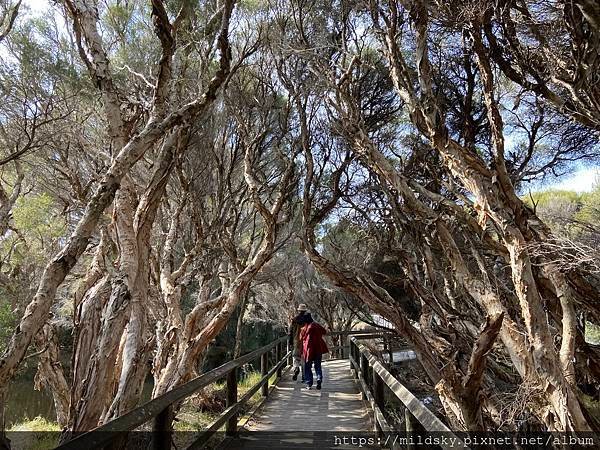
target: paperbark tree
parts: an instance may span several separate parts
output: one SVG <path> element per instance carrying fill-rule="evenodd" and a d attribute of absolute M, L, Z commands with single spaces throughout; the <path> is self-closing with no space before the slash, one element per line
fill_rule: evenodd
<path fill-rule="evenodd" d="M 264 318 L 285 327 L 299 303 L 307 303 L 330 328 L 348 327 L 356 309 L 385 316 L 411 345 L 426 372 L 423 382 L 438 393 L 449 424 L 457 430 L 517 429 L 523 419 L 547 430 L 576 431 L 598 427 L 591 413 L 600 379 L 600 350 L 585 340 L 586 322 L 598 323 L 600 280 L 592 252 L 597 240 L 593 224 L 586 222 L 585 239 L 565 243 L 570 224 L 553 234 L 538 214 L 535 196 L 520 198 L 524 183 L 568 170 L 574 161 L 597 159 L 597 9 L 589 2 L 541 4 L 529 1 L 447 3 L 401 0 L 240 3 L 233 12 L 234 1 L 171 4 L 159 0 L 98 3 L 94 0 L 66 0 L 52 10 L 63 15 L 71 28 L 65 32 L 52 16 L 40 21 L 8 12 L 1 18 L 0 59 L 0 288 L 19 324 L 0 362 L 0 398 L 23 359 L 38 358 L 36 384 L 52 390 L 59 423 L 67 425 L 63 440 L 120 416 L 137 404 L 144 377 L 152 370 L 155 397 L 199 374 L 209 345 L 240 309 L 234 355 L 240 355 L 244 299 L 253 298 L 247 317 Z M 62 370 L 55 329 L 69 326 L 72 303 L 74 339 L 71 376 Z M 361 305 L 342 308 L 345 301 Z"/>
<path fill-rule="evenodd" d="M 239 201 L 234 192 L 224 192 L 228 205 L 218 205 L 224 209 L 229 209 L 233 214 L 230 227 L 225 227 L 222 239 L 223 250 L 229 259 L 223 267 L 229 266 L 232 274 L 223 274 L 220 288 L 217 295 L 211 295 L 209 281 L 205 274 L 201 274 L 198 298 L 194 307 L 184 320 L 178 319 L 179 313 L 174 316 L 179 324 L 175 322 L 167 327 L 169 331 L 169 344 L 160 350 L 160 357 L 155 359 L 155 375 L 158 379 L 152 395 L 157 396 L 188 380 L 194 375 L 199 357 L 208 345 L 226 324 L 243 298 L 247 294 L 252 282 L 260 270 L 273 256 L 281 228 L 289 216 L 286 210 L 295 182 L 295 151 L 286 156 L 284 149 L 277 151 L 273 166 L 260 170 L 267 148 L 267 134 L 277 132 L 272 129 L 273 113 L 263 106 L 256 105 L 262 110 L 242 110 L 243 116 L 237 117 L 237 144 L 242 151 L 237 169 L 233 166 L 226 167 L 225 174 L 242 176 L 245 187 L 244 192 L 251 206 L 261 217 L 262 225 L 259 229 L 260 238 L 248 250 L 248 255 L 242 262 L 238 258 L 234 242 L 228 241 L 234 234 L 241 233 L 238 228 L 241 210 L 232 209 Z M 217 194 L 233 185 L 231 178 L 226 177 L 217 182 Z M 268 179 L 262 171 L 268 169 L 276 174 L 274 178 Z M 258 124 L 252 123 L 251 114 L 258 115 Z M 227 146 L 228 138 L 220 144 Z M 235 164 L 233 157 L 230 162 Z"/>
<path fill-rule="evenodd" d="M 58 288 L 85 250 L 103 212 L 111 203 L 123 179 L 135 164 L 160 138 L 189 121 L 201 117 L 215 100 L 217 93 L 229 74 L 231 62 L 231 53 L 228 40 L 229 21 L 233 8 L 233 1 L 224 1 L 220 14 L 221 21 L 217 34 L 216 43 L 220 56 L 218 69 L 199 97 L 167 112 L 162 112 L 164 85 L 169 82 L 168 71 L 163 69 L 154 87 L 157 94 L 147 121 L 137 126 L 137 131 L 131 135 L 126 128 L 120 106 L 121 102 L 112 76 L 110 64 L 97 28 L 98 10 L 92 3 L 80 0 L 65 3 L 73 24 L 73 33 L 82 59 L 101 93 L 114 157 L 90 199 L 80 220 L 64 247 L 48 264 L 40 281 L 37 293 L 29 305 L 0 362 L 0 389 L 1 411 L 4 411 L 4 400 L 8 385 L 34 336 L 44 324 Z M 162 39 L 164 55 L 160 66 L 165 67 L 170 65 L 172 49 L 165 45 L 167 40 Z M 126 281 L 128 289 L 133 288 L 133 279 Z M 155 2 L 155 10 L 160 10 L 163 2 Z M 116 291 L 121 292 L 120 286 Z"/>
<path fill-rule="evenodd" d="M 433 92 L 432 70 L 428 53 L 428 34 L 429 12 L 423 3 L 413 1 L 407 14 L 414 25 L 416 78 L 409 70 L 409 66 L 401 52 L 397 39 L 403 14 L 402 7 L 395 2 L 388 2 L 385 10 L 376 6 L 372 8 L 373 21 L 382 36 L 390 66 L 390 74 L 398 93 L 409 109 L 413 123 L 430 141 L 433 147 L 438 150 L 449 170 L 475 197 L 481 223 L 492 221 L 509 254 L 513 283 L 520 305 L 522 315 L 533 349 L 532 354 L 536 366 L 541 369 L 539 382 L 546 387 L 545 392 L 553 410 L 547 418 L 548 425 L 559 430 L 589 430 L 588 425 L 575 394 L 567 381 L 557 353 L 552 350 L 553 342 L 548 324 L 544 319 L 543 301 L 533 269 L 531 259 L 526 250 L 528 241 L 547 238 L 549 232 L 516 195 L 505 164 L 503 124 L 494 95 L 489 64 L 482 51 L 478 37 L 474 36 L 474 45 L 482 81 L 482 88 L 491 130 L 491 140 L 494 151 L 494 170 L 490 170 L 482 159 L 466 149 L 450 137 L 444 119 Z M 561 274 L 556 274 L 554 288 L 570 296 L 566 302 L 574 302 L 574 293 Z M 571 333 L 572 322 L 564 322 L 563 329 L 567 334 Z M 413 80 L 418 82 L 419 92 L 415 91 Z M 572 315 L 568 314 L 562 316 L 567 320 Z"/>

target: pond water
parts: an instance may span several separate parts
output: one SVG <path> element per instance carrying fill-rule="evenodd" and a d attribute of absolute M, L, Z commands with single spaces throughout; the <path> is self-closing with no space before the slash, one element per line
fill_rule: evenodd
<path fill-rule="evenodd" d="M 52 422 L 56 421 L 55 409 L 51 393 L 47 390 L 37 391 L 33 389 L 33 380 L 28 377 L 22 379 L 18 379 L 11 383 L 7 400 L 6 411 L 6 425 L 8 429 L 13 425 L 39 416 Z M 148 378 L 144 384 L 142 395 L 142 402 L 149 400 L 153 385 L 152 379 Z"/>
<path fill-rule="evenodd" d="M 392 353 L 393 363 L 401 363 L 412 360 L 416 359 L 416 353 L 412 350 L 400 350 L 394 351 Z M 382 352 L 382 354 L 384 361 L 389 362 L 389 354 L 386 352 Z"/>
<path fill-rule="evenodd" d="M 17 423 L 40 416 L 50 421 L 55 421 L 56 419 L 53 401 L 50 393 L 45 391 L 37 391 L 33 389 L 33 380 L 29 379 L 20 379 L 11 383 L 7 400 L 6 411 L 6 426 L 8 428 Z"/>

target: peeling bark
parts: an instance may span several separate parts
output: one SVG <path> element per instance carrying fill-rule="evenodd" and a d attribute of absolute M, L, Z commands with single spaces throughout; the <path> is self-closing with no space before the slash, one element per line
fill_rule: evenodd
<path fill-rule="evenodd" d="M 9 196 L 3 186 L 0 183 L 0 238 L 4 236 L 10 227 L 11 212 L 21 192 L 21 189 L 24 178 L 24 174 L 21 169 L 19 163 L 15 162 L 17 177 L 11 193 Z"/>
<path fill-rule="evenodd" d="M 41 390 L 45 387 L 51 392 L 53 397 L 57 420 L 59 427 L 63 428 L 67 425 L 69 406 L 69 387 L 64 374 L 59 358 L 58 344 L 55 332 L 52 325 L 46 324 L 35 338 L 36 348 L 46 348 L 38 357 L 39 359 L 37 371 L 34 381 L 34 389 Z"/>

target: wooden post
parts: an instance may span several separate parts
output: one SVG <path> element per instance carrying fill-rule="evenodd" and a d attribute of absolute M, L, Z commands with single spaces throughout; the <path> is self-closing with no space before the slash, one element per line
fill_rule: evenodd
<path fill-rule="evenodd" d="M 268 372 L 268 360 L 269 352 L 266 352 L 261 355 L 261 375 L 264 377 Z M 269 381 L 268 383 L 268 379 L 262 386 L 261 388 L 261 392 L 263 397 L 267 397 L 268 395 Z"/>
<path fill-rule="evenodd" d="M 360 371 L 362 378 L 364 381 L 366 388 L 364 388 L 370 390 L 369 375 L 369 366 L 367 357 L 364 354 L 360 353 Z M 365 391 L 361 393 L 361 397 L 364 401 L 365 400 L 367 399 L 367 395 Z"/>
<path fill-rule="evenodd" d="M 376 404 L 383 412 L 385 404 L 384 397 L 384 385 L 383 381 L 377 372 L 374 371 L 373 374 L 374 387 L 373 391 L 374 399 Z"/>
<path fill-rule="evenodd" d="M 352 336 L 348 334 L 349 357 L 350 369 L 354 371 L 354 367 L 352 362 L 353 358 L 355 361 L 355 357 L 354 344 L 352 340 Z"/>
<path fill-rule="evenodd" d="M 383 415 L 385 407 L 384 389 L 384 385 L 383 381 L 377 372 L 373 371 L 373 392 L 374 400 L 376 405 L 380 410 Z M 376 419 L 375 424 L 377 431 L 382 432 L 380 425 Z"/>
<path fill-rule="evenodd" d="M 369 363 L 367 357 L 363 354 L 361 352 L 360 361 L 360 365 L 362 376 L 367 386 L 370 386 L 369 371 Z"/>
<path fill-rule="evenodd" d="M 418 421 L 410 411 L 408 408 L 406 408 L 404 413 L 405 417 L 405 429 L 408 438 L 411 434 L 413 435 L 418 432 L 420 423 Z M 414 450 L 416 446 L 408 444 L 407 447 L 410 450 Z M 410 439 L 407 441 L 410 442 Z"/>
<path fill-rule="evenodd" d="M 278 342 L 276 346 L 276 360 L 275 364 L 279 364 L 282 358 L 282 342 Z M 283 364 L 277 369 L 277 377 L 278 379 L 282 377 Z"/>
<path fill-rule="evenodd" d="M 172 429 L 173 413 L 172 405 L 170 405 L 156 416 L 154 420 L 153 428 L 152 449 L 155 450 L 170 450 L 171 448 L 173 427 Z"/>
<path fill-rule="evenodd" d="M 227 390 L 226 407 L 230 407 L 237 403 L 238 383 L 237 368 L 235 368 L 229 372 L 227 376 L 226 389 Z M 237 431 L 237 427 L 238 417 L 236 413 L 227 421 L 226 428 L 226 435 L 235 435 Z"/>

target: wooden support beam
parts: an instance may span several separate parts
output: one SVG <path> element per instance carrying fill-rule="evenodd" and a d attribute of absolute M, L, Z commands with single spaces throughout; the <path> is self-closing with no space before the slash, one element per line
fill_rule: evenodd
<path fill-rule="evenodd" d="M 361 354 L 360 361 L 361 372 L 364 380 L 367 386 L 370 386 L 371 384 L 369 369 L 369 361 L 365 354 Z"/>
<path fill-rule="evenodd" d="M 228 373 L 226 386 L 227 392 L 226 405 L 227 409 L 237 403 L 238 389 L 238 372 L 237 368 Z M 228 420 L 226 426 L 226 435 L 235 435 L 237 431 L 237 425 L 238 417 L 236 412 Z"/>
<path fill-rule="evenodd" d="M 152 450 L 171 450 L 173 427 L 173 421 L 174 417 L 172 404 L 169 406 L 156 416 L 154 420 L 153 427 L 152 446 Z"/>
<path fill-rule="evenodd" d="M 261 375 L 265 376 L 268 372 L 268 352 L 261 355 Z M 267 397 L 268 395 L 268 379 L 267 382 L 263 385 L 261 389 L 261 393 L 263 397 Z"/>
<path fill-rule="evenodd" d="M 276 360 L 275 364 L 279 364 L 281 360 L 282 356 L 282 344 L 281 342 L 277 344 L 276 349 Z M 278 379 L 282 377 L 283 365 L 280 365 L 278 369 L 277 370 L 277 377 Z"/>
<path fill-rule="evenodd" d="M 353 369 L 353 365 L 352 361 L 353 357 L 355 360 L 354 344 L 352 340 L 352 336 L 348 336 L 348 341 L 349 355 L 349 360 L 351 372 Z"/>
<path fill-rule="evenodd" d="M 373 393 L 375 405 L 383 412 L 385 409 L 384 384 L 380 376 L 375 372 L 373 374 Z M 377 421 L 376 426 L 378 432 L 383 431 L 381 427 Z"/>
<path fill-rule="evenodd" d="M 374 381 L 373 386 L 373 394 L 375 401 L 376 405 L 383 410 L 385 405 L 384 390 L 384 384 L 380 376 L 376 373 L 374 373 L 373 380 Z"/>

